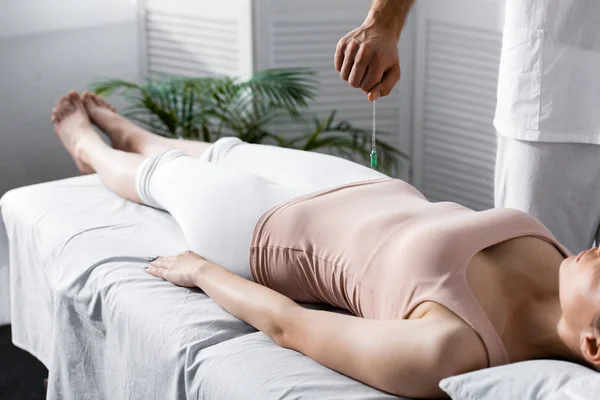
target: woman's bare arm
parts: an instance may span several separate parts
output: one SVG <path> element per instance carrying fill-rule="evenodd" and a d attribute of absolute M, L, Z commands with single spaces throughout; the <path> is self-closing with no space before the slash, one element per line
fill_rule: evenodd
<path fill-rule="evenodd" d="M 439 380 L 452 375 L 486 367 L 487 359 L 485 349 L 476 333 L 452 313 L 443 309 L 428 314 L 422 319 L 378 321 L 329 312 L 306 309 L 276 291 L 245 279 L 188 251 L 179 256 L 159 259 L 151 273 L 183 286 L 197 286 L 230 313 L 265 333 L 281 346 L 301 352 L 323 365 L 381 390 L 397 395 L 411 397 L 427 397 L 444 396 L 438 386 Z"/>
<path fill-rule="evenodd" d="M 195 279 L 196 285 L 228 312 L 265 333 L 276 342 L 280 342 L 283 335 L 283 326 L 284 316 L 296 308 L 301 308 L 298 304 L 289 298 L 271 289 L 243 278 L 214 263 L 206 262 L 199 269 Z"/>
<path fill-rule="evenodd" d="M 291 309 L 300 307 L 297 303 L 273 290 L 250 281 L 235 274 L 222 267 L 210 262 L 193 252 L 189 251 L 170 257 L 161 257 L 151 262 L 147 271 L 151 274 L 162 278 L 177 285 L 187 287 L 198 287 L 230 313 L 265 333 L 277 342 L 282 334 L 282 326 L 283 316 L 287 314 Z"/>
<path fill-rule="evenodd" d="M 397 395 L 414 398 L 446 397 L 438 386 L 440 380 L 446 377 L 487 367 L 487 354 L 477 334 L 467 325 L 449 311 L 444 310 L 439 310 L 420 319 L 408 320 L 372 320 L 328 312 L 300 308 L 291 310 L 283 327 L 284 334 L 280 345 L 296 350 L 328 367 L 381 390 Z"/>

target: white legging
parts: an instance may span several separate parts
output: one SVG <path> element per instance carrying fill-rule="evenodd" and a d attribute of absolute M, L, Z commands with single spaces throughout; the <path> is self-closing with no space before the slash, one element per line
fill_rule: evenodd
<path fill-rule="evenodd" d="M 172 150 L 145 160 L 138 170 L 136 181 L 136 190 L 141 200 L 147 205 L 164 210 L 172 215 L 184 232 L 191 250 L 243 277 L 251 279 L 249 264 L 249 249 L 254 228 L 261 216 L 272 207 L 299 196 L 321 190 L 358 181 L 382 178 L 383 174 L 350 161 L 327 155 L 264 145 L 248 144 L 236 138 L 229 137 L 220 139 L 211 146 L 200 159 L 191 157 L 179 150 Z"/>

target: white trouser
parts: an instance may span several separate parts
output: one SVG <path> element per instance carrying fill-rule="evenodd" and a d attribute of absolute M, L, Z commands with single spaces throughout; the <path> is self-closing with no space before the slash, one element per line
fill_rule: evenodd
<path fill-rule="evenodd" d="M 495 181 L 495 206 L 519 209 L 537 218 L 545 224 L 559 241 L 575 254 L 590 247 L 600 239 L 600 145 L 576 143 L 556 143 L 524 141 L 498 135 L 498 144 Z"/>
<path fill-rule="evenodd" d="M 249 249 L 254 228 L 261 216 L 272 207 L 295 197 L 336 186 L 359 181 L 382 178 L 386 175 L 355 163 L 333 156 L 263 145 L 245 143 L 236 138 L 223 138 L 214 143 L 200 158 L 193 158 L 178 150 L 170 150 L 158 156 L 147 159 L 139 168 L 136 181 L 137 194 L 145 204 L 167 211 L 173 216 L 184 232 L 191 250 L 245 278 L 250 279 L 249 264 Z"/>

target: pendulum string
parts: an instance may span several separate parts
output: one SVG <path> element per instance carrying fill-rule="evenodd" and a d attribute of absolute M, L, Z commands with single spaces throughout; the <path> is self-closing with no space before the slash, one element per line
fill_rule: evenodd
<path fill-rule="evenodd" d="M 372 131 L 372 147 L 370 155 L 371 164 L 371 168 L 376 169 L 377 167 L 377 160 L 376 139 L 376 101 L 373 101 L 373 110 Z"/>

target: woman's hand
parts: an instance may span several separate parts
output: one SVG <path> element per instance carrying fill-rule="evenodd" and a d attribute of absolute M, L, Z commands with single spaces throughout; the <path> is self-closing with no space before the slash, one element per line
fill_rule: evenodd
<path fill-rule="evenodd" d="M 187 251 L 178 255 L 169 257 L 160 257 L 152 261 L 146 271 L 155 276 L 160 277 L 176 285 L 186 287 L 196 287 L 196 277 L 202 267 L 207 261 L 202 257 L 191 251 Z"/>

